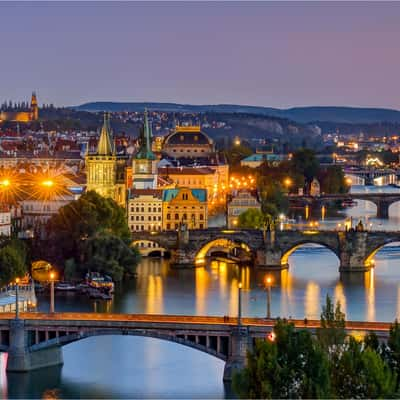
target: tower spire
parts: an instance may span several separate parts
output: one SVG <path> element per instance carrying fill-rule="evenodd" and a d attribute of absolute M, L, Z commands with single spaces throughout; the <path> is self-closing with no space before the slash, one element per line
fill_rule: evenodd
<path fill-rule="evenodd" d="M 103 127 L 102 127 L 100 136 L 97 149 L 97 154 L 100 155 L 113 155 L 114 153 L 114 146 L 113 146 L 111 130 L 109 121 L 109 117 L 108 113 L 104 112 L 104 118 Z"/>
<path fill-rule="evenodd" d="M 144 112 L 144 117 L 143 130 L 140 138 L 141 140 L 140 148 L 136 156 L 137 159 L 142 159 L 155 160 L 156 158 L 151 148 L 152 138 L 152 130 L 148 120 L 148 113 L 146 108 Z"/>

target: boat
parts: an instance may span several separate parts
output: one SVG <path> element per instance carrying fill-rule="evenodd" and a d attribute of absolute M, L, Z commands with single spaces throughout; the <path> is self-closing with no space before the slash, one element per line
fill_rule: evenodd
<path fill-rule="evenodd" d="M 76 290 L 76 286 L 70 283 L 64 282 L 60 282 L 55 285 L 55 290 L 60 291 L 74 291 Z"/>
<path fill-rule="evenodd" d="M 86 281 L 89 286 L 96 289 L 102 289 L 102 290 L 107 292 L 108 293 L 113 293 L 114 291 L 114 283 L 112 280 L 112 278 L 106 275 L 101 275 L 100 273 L 96 272 L 93 272 L 86 274 Z"/>

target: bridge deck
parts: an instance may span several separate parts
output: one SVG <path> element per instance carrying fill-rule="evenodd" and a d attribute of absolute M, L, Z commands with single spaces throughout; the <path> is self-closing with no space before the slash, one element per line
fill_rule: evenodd
<path fill-rule="evenodd" d="M 218 316 L 197 316 L 175 315 L 131 314 L 82 313 L 56 313 L 52 314 L 44 313 L 20 313 L 20 319 L 39 323 L 62 324 L 62 322 L 77 325 L 81 323 L 87 326 L 91 321 L 96 325 L 99 323 L 105 322 L 109 324 L 113 322 L 120 324 L 121 323 L 146 323 L 162 325 L 189 325 L 199 328 L 205 325 L 223 326 L 227 327 L 237 325 L 237 317 L 230 317 L 227 321 L 224 317 Z M 365 331 L 373 331 L 388 332 L 392 323 L 382 322 L 346 321 L 346 330 Z M 277 321 L 272 319 L 244 317 L 242 320 L 242 325 L 257 328 L 272 328 Z M 309 320 L 291 319 L 297 328 L 303 328 L 314 329 L 320 327 L 320 320 Z M 15 313 L 0 313 L 0 325 L 3 325 L 11 319 L 15 318 Z"/>

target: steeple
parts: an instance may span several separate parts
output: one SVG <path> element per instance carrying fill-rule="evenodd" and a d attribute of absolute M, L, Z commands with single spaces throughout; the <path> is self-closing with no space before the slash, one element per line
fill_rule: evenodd
<path fill-rule="evenodd" d="M 105 155 L 105 156 L 114 154 L 114 148 L 112 138 L 112 134 L 109 121 L 109 115 L 108 113 L 104 113 L 104 121 L 99 140 L 97 150 L 97 155 Z"/>
<path fill-rule="evenodd" d="M 156 158 L 154 154 L 151 149 L 152 135 L 152 130 L 148 120 L 148 116 L 147 109 L 145 109 L 144 116 L 144 122 L 143 127 L 141 131 L 140 140 L 141 141 L 140 148 L 138 152 L 135 157 L 136 159 L 140 159 L 155 160 Z"/>

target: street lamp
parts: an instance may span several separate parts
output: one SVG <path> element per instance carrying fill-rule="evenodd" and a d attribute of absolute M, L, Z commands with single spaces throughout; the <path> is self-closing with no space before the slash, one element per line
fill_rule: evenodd
<path fill-rule="evenodd" d="M 241 313 L 242 315 L 241 308 L 241 298 L 242 284 L 243 283 L 239 282 L 238 287 L 238 324 L 240 327 L 241 323 Z"/>
<path fill-rule="evenodd" d="M 18 278 L 16 278 L 15 283 L 15 290 L 16 294 L 15 297 L 16 301 L 15 310 L 15 319 L 18 320 L 19 318 L 19 283 L 20 279 Z"/>
<path fill-rule="evenodd" d="M 55 274 L 54 272 L 50 272 L 50 289 L 51 287 L 50 294 L 50 313 L 54 313 L 55 312 L 54 295 L 54 284 Z"/>
<path fill-rule="evenodd" d="M 271 289 L 272 279 L 269 275 L 268 277 L 266 277 L 265 281 L 267 292 L 267 319 L 271 319 Z"/>

